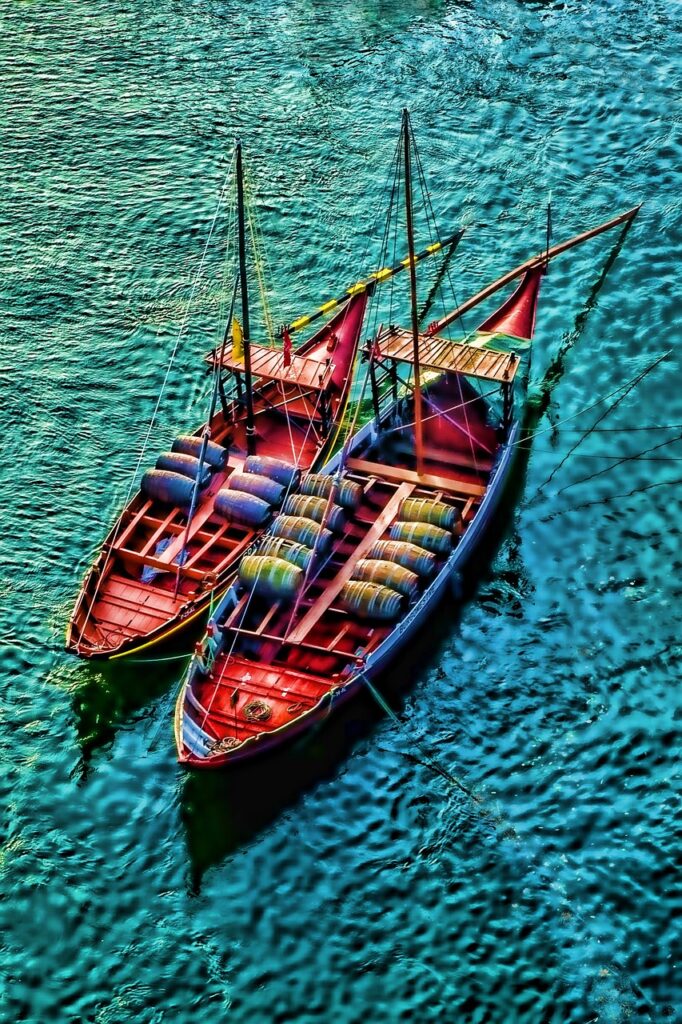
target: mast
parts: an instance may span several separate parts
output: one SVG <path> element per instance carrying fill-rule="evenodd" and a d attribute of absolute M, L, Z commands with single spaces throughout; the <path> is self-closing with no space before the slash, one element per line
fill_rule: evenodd
<path fill-rule="evenodd" d="M 246 396 L 246 430 L 247 450 L 248 454 L 253 454 L 255 447 L 255 438 L 252 385 L 249 316 L 246 256 L 244 193 L 242 155 L 242 142 L 237 140 L 236 150 L 237 199 L 238 213 L 238 238 L 240 289 L 241 296 L 243 341 Z"/>
<path fill-rule="evenodd" d="M 406 219 L 410 281 L 411 317 L 413 344 L 414 378 L 415 436 L 416 469 L 418 474 L 423 473 L 423 443 L 422 400 L 420 380 L 419 345 L 419 329 L 416 286 L 416 274 L 412 207 L 409 111 L 404 107 L 403 114 L 403 131 Z"/>

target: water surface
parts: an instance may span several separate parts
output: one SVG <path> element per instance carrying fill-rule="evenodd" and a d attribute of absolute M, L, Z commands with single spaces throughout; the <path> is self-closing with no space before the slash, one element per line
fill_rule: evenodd
<path fill-rule="evenodd" d="M 680 442 L 584 482 L 584 477 L 682 432 L 632 429 L 682 423 L 679 356 L 680 136 L 679 6 L 671 2 L 368 2 L 15 2 L 0 0 L 0 61 L 4 114 L 0 128 L 0 268 L 5 312 L 1 337 L 3 493 L 0 545 L 4 693 L 0 708 L 1 878 L 0 1017 L 8 1022 L 237 1021 L 437 1021 L 527 1024 L 682 1020 L 680 901 Z M 616 238 L 602 239 L 556 264 L 545 283 L 533 363 L 533 395 L 539 430 L 467 602 L 447 608 L 383 687 L 401 719 L 399 726 L 367 699 L 272 765 L 226 776 L 189 776 L 175 764 L 170 713 L 182 661 L 98 668 L 63 653 L 64 629 L 82 574 L 127 491 L 198 268 L 236 133 L 245 139 L 265 237 L 275 323 L 303 313 L 354 280 L 377 259 L 385 178 L 404 104 L 410 107 L 436 210 L 443 227 L 472 226 L 455 259 L 455 288 L 462 296 L 544 244 L 544 207 L 551 189 L 556 240 L 641 201 L 644 209 L 604 278 Z M 207 385 L 198 358 L 216 338 L 224 293 L 218 232 L 164 394 L 150 450 L 202 419 Z M 569 418 L 626 381 L 668 348 L 674 351 L 601 425 L 545 486 L 540 487 L 601 409 Z M 419 743 L 480 798 L 476 802 L 428 768 Z"/>

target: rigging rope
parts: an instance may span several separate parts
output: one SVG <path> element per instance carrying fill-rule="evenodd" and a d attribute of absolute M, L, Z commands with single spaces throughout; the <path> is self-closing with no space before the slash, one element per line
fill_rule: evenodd
<path fill-rule="evenodd" d="M 193 302 L 202 274 L 208 251 L 220 210 L 223 204 L 229 182 L 232 176 L 232 169 L 235 157 L 231 159 L 220 191 L 217 205 L 210 225 L 208 234 L 180 327 L 174 343 L 158 397 L 143 442 L 142 447 L 127 490 L 123 510 L 118 520 L 116 529 L 98 577 L 83 625 L 80 630 L 80 636 L 83 637 L 103 580 L 106 568 L 113 555 L 115 545 L 123 524 L 123 515 L 130 501 L 134 485 L 146 451 L 175 359 L 180 342 L 184 336 Z"/>
<path fill-rule="evenodd" d="M 651 372 L 670 354 L 672 350 L 668 350 L 657 357 L 641 371 L 630 381 L 613 392 L 607 398 L 620 392 L 619 397 L 606 409 L 600 414 L 594 424 L 576 441 L 549 475 L 539 486 L 526 504 L 530 505 L 539 497 L 544 487 L 548 484 L 594 428 L 608 416 L 647 375 Z M 588 408 L 591 408 L 605 400 L 601 399 Z"/>
<path fill-rule="evenodd" d="M 682 439 L 682 434 L 675 437 L 665 440 L 656 445 L 649 448 L 640 453 L 635 453 L 621 457 L 613 464 L 585 477 L 570 483 L 559 489 L 556 493 L 557 496 L 571 488 L 590 481 L 608 472 L 627 462 L 640 460 L 645 461 L 682 461 L 681 459 L 671 458 L 665 458 L 657 460 L 646 460 L 643 456 Z"/>
<path fill-rule="evenodd" d="M 205 708 L 201 725 L 202 729 L 206 723 L 239 637 L 238 626 L 233 631 L 233 636 L 229 649 L 224 658 L 223 666 L 207 707 Z M 343 418 L 338 428 L 340 437 L 346 418 L 351 422 L 351 430 L 347 432 L 346 446 L 353 435 L 354 430 L 369 376 L 369 367 L 363 385 L 360 398 L 355 405 L 354 414 L 350 416 L 350 398 L 344 413 Z M 367 256 L 378 218 L 377 214 L 368 236 L 362 263 L 366 262 Z M 256 587 L 254 586 L 249 594 L 240 618 L 240 624 L 244 622 L 247 613 Z M 382 241 L 382 255 L 386 248 L 387 237 L 390 227 L 390 219 L 387 220 Z M 398 143 L 392 166 L 399 167 L 400 153 L 400 147 Z M 308 427 L 299 457 L 302 453 L 311 428 L 312 418 Z M 377 304 L 373 304 L 373 312 L 375 324 L 378 316 Z M 318 392 L 315 408 L 316 413 L 323 392 Z M 391 179 L 390 169 L 383 190 L 388 191 L 388 184 Z M 391 204 L 395 193 L 395 171 L 391 193 Z M 293 481 L 291 481 L 286 490 L 284 500 L 288 497 Z M 190 686 L 189 676 L 184 686 Z M 349 312 L 347 307 L 345 315 Z M 298 465 L 298 460 L 294 463 Z"/>

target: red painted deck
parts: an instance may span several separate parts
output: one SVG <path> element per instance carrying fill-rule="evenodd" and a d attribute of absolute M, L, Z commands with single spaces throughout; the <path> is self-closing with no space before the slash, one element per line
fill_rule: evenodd
<path fill-rule="evenodd" d="M 223 622 L 221 648 L 208 676 L 196 672 L 178 707 L 178 723 L 188 742 L 181 750 L 181 760 L 203 765 L 227 762 L 246 740 L 260 736 L 260 747 L 305 725 L 305 716 L 320 714 L 320 701 L 342 682 L 356 663 L 358 654 L 368 655 L 396 625 L 374 624 L 355 618 L 337 604 L 343 584 L 352 577 L 354 566 L 376 540 L 387 537 L 390 526 L 397 518 L 401 502 L 405 496 L 432 497 L 457 506 L 462 521 L 459 531 L 466 529 L 482 499 L 500 442 L 494 429 L 485 423 L 486 407 L 476 401 L 462 407 L 459 378 L 450 376 L 432 386 L 427 399 L 438 415 L 424 421 L 425 467 L 423 477 L 416 476 L 410 429 L 394 434 L 381 459 L 369 452 L 366 458 L 350 458 L 348 475 L 363 485 L 363 499 L 341 536 L 336 536 L 330 559 L 310 578 L 296 606 L 281 606 L 246 598 Z"/>
<path fill-rule="evenodd" d="M 227 521 L 214 510 L 215 497 L 233 472 L 241 468 L 246 454 L 245 416 L 242 406 L 232 405 L 228 419 L 220 411 L 211 424 L 211 438 L 231 449 L 227 470 L 213 474 L 209 487 L 199 492 L 197 505 L 188 535 L 186 510 L 149 500 L 139 492 L 120 517 L 105 542 L 97 562 L 88 573 L 72 616 L 67 639 L 68 649 L 89 657 L 105 657 L 128 652 L 164 638 L 207 608 L 212 593 L 225 583 L 239 558 L 256 533 Z M 299 381 L 301 359 L 307 368 L 318 366 L 326 384 L 331 424 L 345 407 L 353 364 L 368 298 L 363 294 L 354 299 L 298 351 L 303 352 L 293 364 L 291 382 L 280 378 L 262 384 L 254 402 L 256 453 L 279 458 L 308 470 L 323 453 L 331 435 L 323 436 L 319 389 L 310 389 Z M 176 560 L 184 547 L 188 555 L 178 578 Z M 143 571 L 158 571 L 153 579 L 143 583 Z M 157 549 L 161 541 L 171 541 L 162 552 Z"/>

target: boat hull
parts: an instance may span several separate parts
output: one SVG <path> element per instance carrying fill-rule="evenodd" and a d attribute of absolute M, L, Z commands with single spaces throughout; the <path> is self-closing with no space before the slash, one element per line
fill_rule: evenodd
<path fill-rule="evenodd" d="M 220 599 L 228 588 L 239 560 L 257 540 L 263 530 L 241 531 L 234 549 L 234 557 L 224 560 L 219 572 L 207 573 L 212 583 L 188 593 L 186 583 L 174 594 L 172 584 L 178 567 L 172 563 L 165 566 L 165 585 L 143 584 L 140 579 L 126 578 L 118 572 L 115 582 L 116 591 L 111 597 L 114 615 L 122 621 L 122 627 L 118 632 L 115 625 L 96 633 L 97 617 L 92 611 L 96 599 L 107 598 L 116 565 L 116 544 L 125 533 L 127 523 L 144 510 L 144 498 L 139 492 L 128 505 L 105 540 L 100 556 L 86 576 L 67 628 L 65 645 L 68 650 L 82 657 L 97 660 L 117 659 L 157 647 L 171 640 L 191 625 L 199 625 L 213 602 Z M 334 369 L 333 421 L 327 436 L 314 442 L 301 442 L 298 464 L 303 471 L 313 469 L 325 461 L 335 446 L 349 399 L 353 364 L 360 337 L 367 296 L 362 294 L 353 300 L 298 351 L 310 358 L 314 352 L 322 365 L 327 357 L 327 339 L 334 337 L 339 364 Z M 281 457 L 281 446 L 292 437 L 288 425 L 258 447 L 258 455 Z M 224 483 L 228 473 L 209 489 L 209 501 Z M 246 456 L 243 447 L 235 463 L 231 454 L 232 472 Z M 218 415 L 218 428 L 227 433 L 228 428 Z M 201 514 L 201 503 L 207 500 L 205 494 L 200 500 L 195 519 Z M 241 433 L 245 424 L 238 422 L 236 429 Z M 129 553 L 124 552 L 120 559 L 124 564 Z"/>
<path fill-rule="evenodd" d="M 283 727 L 269 732 L 261 732 L 235 749 L 209 758 L 194 756 L 183 744 L 184 701 L 182 692 L 176 706 L 174 726 L 179 762 L 189 767 L 203 769 L 225 768 L 268 754 L 321 724 L 334 708 L 346 703 L 366 688 L 366 682 L 377 680 L 387 671 L 400 652 L 428 621 L 449 595 L 456 597 L 459 591 L 458 583 L 489 531 L 509 482 L 518 448 L 520 425 L 517 421 L 511 428 L 507 443 L 503 447 L 476 516 L 447 561 L 405 617 L 365 661 L 358 662 L 354 671 L 342 686 L 332 689 L 309 711 Z M 356 436 L 355 445 L 362 442 L 375 427 L 369 422 Z M 326 466 L 325 472 L 333 473 L 337 467 L 339 455 Z"/>

